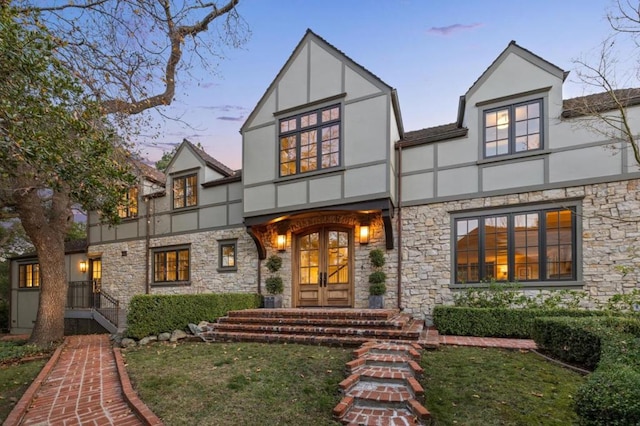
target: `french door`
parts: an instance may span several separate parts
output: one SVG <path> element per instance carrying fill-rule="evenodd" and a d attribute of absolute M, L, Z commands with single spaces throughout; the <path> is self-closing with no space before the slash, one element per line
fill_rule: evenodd
<path fill-rule="evenodd" d="M 352 307 L 353 289 L 352 267 L 353 239 L 352 229 L 336 227 L 321 227 L 298 235 L 296 239 L 296 266 L 294 272 L 294 281 L 296 282 L 297 306 L 304 307 L 316 306 L 321 307 Z"/>

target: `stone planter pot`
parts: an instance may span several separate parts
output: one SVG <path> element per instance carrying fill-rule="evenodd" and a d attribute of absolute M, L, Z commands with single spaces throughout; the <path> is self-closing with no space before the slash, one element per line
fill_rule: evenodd
<path fill-rule="evenodd" d="M 370 295 L 369 298 L 369 308 L 372 309 L 383 309 L 384 307 L 384 296 L 382 295 Z"/>
<path fill-rule="evenodd" d="M 265 295 L 263 298 L 264 304 L 264 308 L 269 309 L 271 309 L 282 308 L 283 296 L 280 294 L 276 295 Z"/>

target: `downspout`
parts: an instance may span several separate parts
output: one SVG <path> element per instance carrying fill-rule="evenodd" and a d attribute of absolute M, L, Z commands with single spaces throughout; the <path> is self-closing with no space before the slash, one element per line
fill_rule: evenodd
<path fill-rule="evenodd" d="M 259 256 L 258 258 L 257 275 L 257 292 L 260 296 L 262 294 L 261 287 L 261 266 L 262 260 Z"/>
<path fill-rule="evenodd" d="M 402 301 L 402 253 L 402 206 L 402 148 L 399 144 L 398 148 L 397 175 L 397 202 L 398 206 L 397 210 L 398 230 L 397 232 L 398 238 L 397 273 L 397 293 L 398 309 L 403 310 Z"/>
<path fill-rule="evenodd" d="M 146 197 L 146 226 L 145 249 L 145 293 L 150 295 L 150 269 L 149 265 L 150 259 L 150 229 L 151 209 L 150 211 L 151 202 L 150 197 Z"/>

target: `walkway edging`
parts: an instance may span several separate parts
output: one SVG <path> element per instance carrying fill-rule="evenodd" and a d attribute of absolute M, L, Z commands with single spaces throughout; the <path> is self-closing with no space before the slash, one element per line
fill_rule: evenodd
<path fill-rule="evenodd" d="M 37 376 L 4 421 L 3 425 L 8 426 L 19 424 L 26 413 L 36 394 L 49 375 L 51 371 L 56 364 L 64 347 L 67 343 L 67 338 L 62 342 L 58 347 Z"/>
<path fill-rule="evenodd" d="M 125 367 L 120 348 L 113 347 L 113 352 L 124 398 L 127 403 L 136 414 L 142 422 L 149 426 L 163 426 L 163 423 L 139 397 L 133 388 Z"/>

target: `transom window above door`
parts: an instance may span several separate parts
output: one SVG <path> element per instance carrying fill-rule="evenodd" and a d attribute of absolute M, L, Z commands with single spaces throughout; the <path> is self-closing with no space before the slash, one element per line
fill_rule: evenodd
<path fill-rule="evenodd" d="M 485 158 L 514 154 L 543 148 L 542 131 L 542 100 L 538 99 L 533 101 L 505 106 L 484 111 L 484 154 Z"/>
<path fill-rule="evenodd" d="M 281 177 L 340 166 L 340 130 L 341 112 L 338 104 L 279 120 L 279 164 Z"/>

